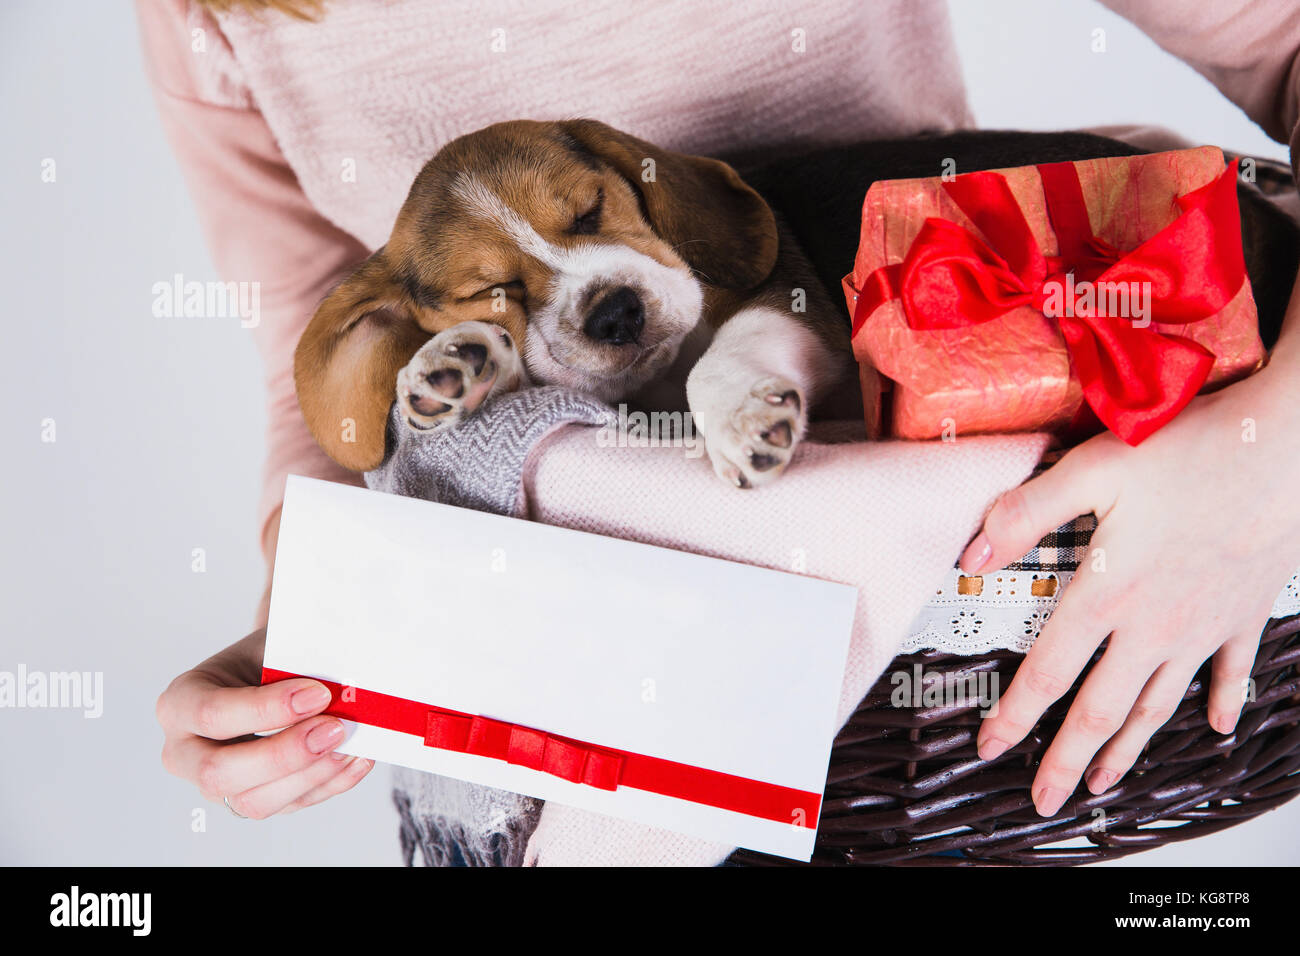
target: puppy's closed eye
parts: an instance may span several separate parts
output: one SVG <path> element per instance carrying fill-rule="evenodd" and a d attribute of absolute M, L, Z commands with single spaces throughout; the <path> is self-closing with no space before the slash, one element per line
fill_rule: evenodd
<path fill-rule="evenodd" d="M 570 233 L 580 235 L 588 235 L 597 233 L 600 229 L 605 196 L 603 188 L 598 191 L 595 203 L 585 212 L 576 216 L 569 228 Z"/>
<path fill-rule="evenodd" d="M 521 296 L 526 295 L 526 287 L 524 281 L 517 279 L 505 281 L 498 281 L 487 284 L 466 298 L 472 299 L 497 294 L 499 289 L 509 294 L 514 292 Z"/>

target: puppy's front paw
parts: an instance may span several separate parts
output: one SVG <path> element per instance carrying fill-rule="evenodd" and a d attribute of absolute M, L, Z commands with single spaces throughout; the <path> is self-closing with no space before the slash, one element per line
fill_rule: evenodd
<path fill-rule="evenodd" d="M 758 487 L 771 481 L 783 471 L 804 431 L 806 400 L 796 384 L 780 377 L 770 377 L 761 380 L 737 401 L 732 400 L 730 409 L 721 408 L 716 411 L 694 411 L 704 433 L 705 443 L 716 474 L 725 481 L 740 488 Z"/>
<path fill-rule="evenodd" d="M 397 401 L 404 421 L 415 430 L 428 431 L 453 427 L 470 414 L 491 395 L 516 388 L 524 381 L 523 363 L 510 336 L 504 329 L 490 323 L 471 321 L 459 324 L 436 335 L 425 344 L 399 373 L 397 380 Z"/>

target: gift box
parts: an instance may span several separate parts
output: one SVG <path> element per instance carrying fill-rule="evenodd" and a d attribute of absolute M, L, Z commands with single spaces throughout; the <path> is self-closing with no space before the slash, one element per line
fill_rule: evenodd
<path fill-rule="evenodd" d="M 924 179 L 880 181 L 871 186 L 864 201 L 859 251 L 843 287 L 852 317 L 855 357 L 888 379 L 891 433 L 900 438 L 925 439 L 965 433 L 1048 430 L 1077 437 L 1104 426 L 1135 445 L 1171 419 L 1196 393 L 1232 382 L 1258 369 L 1266 358 L 1241 247 L 1235 164 L 1226 168 L 1220 149 L 1207 147 L 1157 154 L 1022 167 Z M 864 388 L 875 388 L 873 376 L 863 376 Z"/>
<path fill-rule="evenodd" d="M 265 648 L 263 683 L 303 676 L 324 681 L 333 694 L 326 712 L 342 718 L 349 731 L 339 751 L 555 801 L 735 846 L 807 861 L 815 839 L 857 595 L 855 588 L 787 573 L 292 475 L 286 485 Z"/>

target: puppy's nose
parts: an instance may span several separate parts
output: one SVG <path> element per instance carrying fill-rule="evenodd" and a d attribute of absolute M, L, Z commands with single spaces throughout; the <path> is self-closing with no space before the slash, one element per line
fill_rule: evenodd
<path fill-rule="evenodd" d="M 587 316 L 583 326 L 584 334 L 593 340 L 608 344 L 621 345 L 637 341 L 644 324 L 644 309 L 640 298 L 632 288 L 619 287 L 599 301 Z"/>

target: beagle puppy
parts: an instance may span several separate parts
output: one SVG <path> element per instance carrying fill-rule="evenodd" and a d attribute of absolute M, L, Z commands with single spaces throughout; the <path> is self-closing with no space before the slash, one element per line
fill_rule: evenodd
<path fill-rule="evenodd" d="M 308 325 L 295 355 L 295 387 L 312 435 L 332 458 L 354 471 L 374 469 L 385 456 L 387 422 L 395 399 L 404 426 L 423 431 L 453 427 L 493 394 L 533 383 L 569 386 L 610 402 L 624 401 L 650 411 L 690 410 L 718 477 L 739 488 L 757 487 L 780 475 L 805 431 L 810 411 L 839 385 L 857 397 L 857 368 L 850 351 L 848 322 L 763 198 L 723 161 L 668 151 L 590 119 L 557 122 L 507 121 L 461 137 L 443 147 L 417 176 L 387 242 L 327 296 Z"/>

